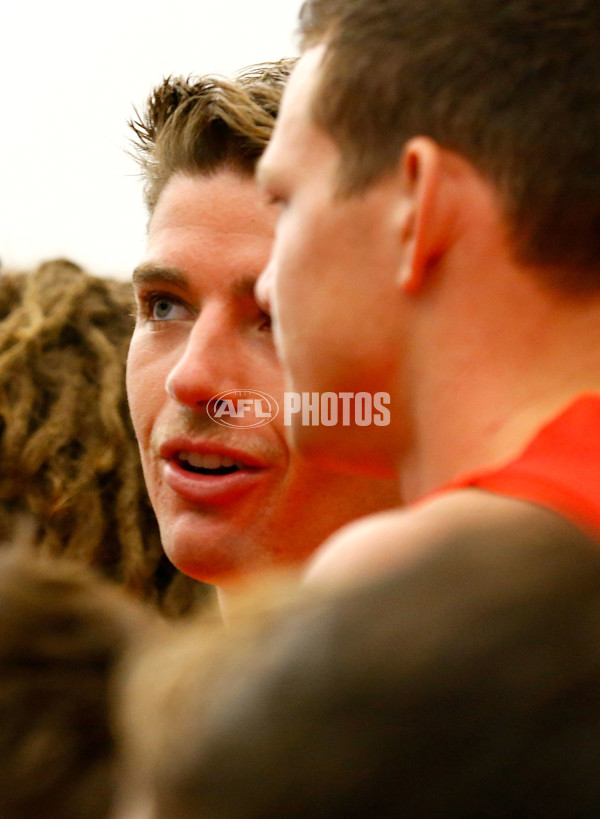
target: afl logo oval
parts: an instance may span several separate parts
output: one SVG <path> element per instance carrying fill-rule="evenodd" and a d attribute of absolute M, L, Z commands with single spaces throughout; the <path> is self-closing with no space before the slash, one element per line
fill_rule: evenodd
<path fill-rule="evenodd" d="M 209 401 L 207 407 L 207 413 L 214 422 L 224 426 L 235 428 L 255 428 L 269 423 L 276 418 L 279 412 L 278 402 L 266 392 L 248 389 L 246 390 L 237 390 L 225 391 L 214 396 Z"/>

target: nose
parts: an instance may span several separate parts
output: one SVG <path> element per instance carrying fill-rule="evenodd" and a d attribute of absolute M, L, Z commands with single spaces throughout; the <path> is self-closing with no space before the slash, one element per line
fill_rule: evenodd
<path fill-rule="evenodd" d="M 218 393 L 239 388 L 240 379 L 246 367 L 243 350 L 240 349 L 240 340 L 229 318 L 223 315 L 222 311 L 207 306 L 197 318 L 191 329 L 182 353 L 167 376 L 165 387 L 168 395 L 180 403 L 195 408 L 207 402 Z"/>
<path fill-rule="evenodd" d="M 255 285 L 255 298 L 261 308 L 270 315 L 272 314 L 272 299 L 274 276 L 274 264 L 272 256 L 267 265 L 258 278 Z"/>

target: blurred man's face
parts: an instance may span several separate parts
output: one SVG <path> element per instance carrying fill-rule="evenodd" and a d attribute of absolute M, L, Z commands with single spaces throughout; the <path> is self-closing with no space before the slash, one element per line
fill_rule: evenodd
<path fill-rule="evenodd" d="M 267 203 L 253 181 L 227 170 L 210 177 L 175 175 L 162 192 L 151 221 L 145 258 L 133 276 L 138 318 L 128 358 L 127 386 L 132 418 L 140 446 L 145 479 L 159 523 L 164 549 L 174 564 L 195 578 L 220 584 L 267 566 L 303 561 L 329 533 L 352 518 L 393 504 L 396 494 L 391 482 L 348 477 L 317 467 L 289 449 L 285 438 L 282 412 L 272 421 L 264 422 L 266 404 L 254 403 L 258 393 L 269 396 L 282 405 L 283 379 L 272 341 L 269 318 L 254 300 L 254 285 L 270 254 L 277 208 Z"/>
<path fill-rule="evenodd" d="M 336 195 L 340 152 L 332 139 L 311 120 L 310 102 L 319 73 L 322 46 L 308 50 L 295 69 L 287 88 L 273 138 L 260 164 L 258 175 L 260 186 L 280 209 L 274 246 L 268 267 L 257 285 L 258 300 L 272 311 L 275 319 L 275 338 L 291 388 L 297 391 L 370 392 L 386 391 L 393 395 L 400 351 L 398 339 L 399 295 L 396 284 L 400 249 L 397 233 L 397 192 L 393 178 L 372 185 L 364 194 L 343 198 Z M 316 457 L 326 452 L 330 461 L 376 469 L 392 469 L 394 406 L 390 427 L 293 427 L 294 440 L 301 450 Z"/>

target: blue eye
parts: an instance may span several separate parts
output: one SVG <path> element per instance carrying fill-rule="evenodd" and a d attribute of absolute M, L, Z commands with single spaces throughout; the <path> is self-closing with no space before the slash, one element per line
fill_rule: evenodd
<path fill-rule="evenodd" d="M 150 293 L 140 295 L 139 300 L 139 315 L 144 317 L 147 321 L 160 323 L 170 321 L 183 321 L 189 319 L 190 315 L 190 308 L 177 297 L 163 293 Z"/>
<path fill-rule="evenodd" d="M 172 299 L 162 297 L 155 300 L 151 306 L 151 317 L 155 320 L 164 320 L 168 319 L 175 305 Z"/>

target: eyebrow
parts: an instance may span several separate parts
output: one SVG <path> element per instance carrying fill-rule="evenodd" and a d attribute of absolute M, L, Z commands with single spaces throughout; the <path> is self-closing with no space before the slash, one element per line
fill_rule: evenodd
<path fill-rule="evenodd" d="M 187 277 L 178 269 L 150 263 L 139 265 L 134 270 L 132 276 L 132 282 L 134 286 L 138 286 L 148 282 L 159 280 L 183 286 L 187 284 Z"/>
<path fill-rule="evenodd" d="M 254 276 L 245 276 L 236 280 L 231 284 L 230 291 L 233 298 L 244 298 L 250 296 L 254 299 L 254 289 L 258 277 Z"/>
<path fill-rule="evenodd" d="M 146 263 L 135 268 L 132 275 L 132 282 L 134 286 L 141 286 L 146 283 L 160 281 L 166 282 L 184 287 L 189 284 L 188 279 L 179 269 L 150 263 Z M 233 298 L 238 299 L 250 297 L 254 298 L 254 290 L 258 276 L 248 275 L 239 278 L 232 282 L 230 286 L 230 293 Z"/>

